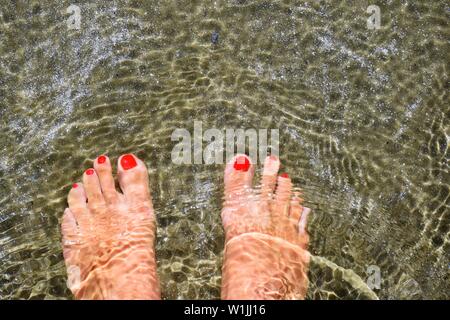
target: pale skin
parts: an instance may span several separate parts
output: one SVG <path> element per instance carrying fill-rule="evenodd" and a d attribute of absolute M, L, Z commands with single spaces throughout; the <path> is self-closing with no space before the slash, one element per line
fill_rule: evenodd
<path fill-rule="evenodd" d="M 68 285 L 76 299 L 161 299 L 154 248 L 156 225 L 147 170 L 143 161 L 130 154 L 118 158 L 117 175 L 121 192 L 116 190 L 110 158 L 102 155 L 96 159 L 92 168 L 85 171 L 81 182 L 75 183 L 68 194 L 68 206 L 62 218 L 62 238 L 63 250 L 68 276 Z M 255 168 L 246 155 L 238 155 L 225 167 L 224 182 L 225 188 L 224 203 L 221 215 L 226 237 L 222 273 L 221 299 L 304 299 L 308 284 L 307 273 L 310 255 L 307 250 L 308 236 L 306 229 L 306 220 L 310 209 L 303 207 L 298 194 L 292 194 L 292 182 L 286 174 L 278 175 L 280 163 L 278 158 L 272 156 L 265 159 L 259 193 L 251 187 Z"/>

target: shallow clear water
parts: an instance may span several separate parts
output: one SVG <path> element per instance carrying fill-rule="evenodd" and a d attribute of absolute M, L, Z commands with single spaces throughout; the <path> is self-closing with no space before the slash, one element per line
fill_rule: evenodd
<path fill-rule="evenodd" d="M 115 159 L 124 152 L 134 152 L 148 164 L 158 222 L 157 255 L 164 298 L 219 298 L 221 257 L 224 237 L 220 221 L 223 165 L 175 165 L 170 160 L 172 130 L 183 127 L 191 131 L 195 121 L 203 121 L 203 128 L 280 128 L 280 159 L 296 185 L 303 188 L 307 205 L 314 209 L 309 221 L 313 259 L 310 272 L 311 284 L 307 298 L 449 298 L 449 168 L 448 145 L 449 129 L 448 86 L 450 8 L 447 1 L 376 1 L 381 9 L 381 30 L 367 29 L 367 1 L 144 1 L 122 1 L 76 2 L 81 9 L 81 30 L 68 30 L 66 9 L 70 1 L 0 1 L 0 298 L 70 298 L 60 244 L 59 220 L 66 205 L 65 198 L 70 187 L 102 152 Z M 367 289 L 368 267 L 377 266 L 381 272 L 380 289 Z M 213 32 L 220 34 L 217 44 L 210 43 Z"/>

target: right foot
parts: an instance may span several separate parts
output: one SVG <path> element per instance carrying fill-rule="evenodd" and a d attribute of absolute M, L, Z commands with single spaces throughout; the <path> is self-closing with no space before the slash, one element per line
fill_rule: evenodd
<path fill-rule="evenodd" d="M 105 156 L 98 157 L 94 163 L 94 168 L 86 170 L 83 176 L 83 183 L 74 184 L 68 196 L 69 207 L 65 210 L 62 221 L 63 252 L 68 274 L 68 285 L 77 299 L 160 299 L 159 283 L 157 278 L 154 246 L 155 234 L 155 220 L 148 181 L 148 174 L 144 163 L 132 154 L 120 156 L 118 163 L 118 178 L 122 193 L 116 191 L 110 160 Z"/>
<path fill-rule="evenodd" d="M 304 299 L 308 285 L 307 272 L 310 256 L 307 250 L 308 236 L 306 229 L 307 216 L 311 209 L 301 206 L 301 199 L 296 195 L 291 198 L 292 186 L 290 178 L 285 174 L 278 176 L 280 163 L 278 158 L 271 156 L 265 160 L 260 192 L 256 193 L 252 186 L 254 167 L 246 155 L 237 155 L 225 168 L 225 198 L 222 217 L 226 238 L 222 276 L 222 299 Z"/>

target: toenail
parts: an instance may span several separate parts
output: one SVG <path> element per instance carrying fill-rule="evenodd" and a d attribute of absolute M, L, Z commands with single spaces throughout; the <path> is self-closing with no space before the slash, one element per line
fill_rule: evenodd
<path fill-rule="evenodd" d="M 86 174 L 89 175 L 93 175 L 94 174 L 94 170 L 92 169 L 88 169 L 87 171 L 86 169 Z"/>
<path fill-rule="evenodd" d="M 98 157 L 97 160 L 98 163 L 101 164 L 105 163 L 106 159 L 107 158 L 103 155 L 102 155 Z"/>
<path fill-rule="evenodd" d="M 78 186 L 77 182 L 76 184 L 75 182 L 72 186 L 72 188 L 77 188 Z"/>
<path fill-rule="evenodd" d="M 120 162 L 123 169 L 126 170 L 131 169 L 137 166 L 137 163 L 133 155 L 127 154 L 122 157 Z"/>
<path fill-rule="evenodd" d="M 282 173 L 280 176 L 280 177 L 285 178 L 289 178 L 289 177 L 288 173 Z"/>
<path fill-rule="evenodd" d="M 239 156 L 241 157 L 236 158 L 234 165 L 234 169 L 240 171 L 244 171 L 244 172 L 248 171 L 248 170 L 250 166 L 250 162 L 248 158 L 244 156 Z"/>

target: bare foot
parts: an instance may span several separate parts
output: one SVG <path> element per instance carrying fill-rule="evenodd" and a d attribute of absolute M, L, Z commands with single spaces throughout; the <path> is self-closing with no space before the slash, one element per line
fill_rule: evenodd
<path fill-rule="evenodd" d="M 222 277 L 222 299 L 304 299 L 308 285 L 307 272 L 310 256 L 306 250 L 309 238 L 306 229 L 307 216 L 311 209 L 301 207 L 301 199 L 296 195 L 292 196 L 292 184 L 290 178 L 285 173 L 278 177 L 278 172 L 280 164 L 279 159 L 273 156 L 266 158 L 263 173 L 260 192 L 255 192 L 251 185 L 254 172 L 254 167 L 246 155 L 237 155 L 225 168 L 225 198 L 222 213 L 222 221 L 225 229 L 226 239 Z"/>
<path fill-rule="evenodd" d="M 83 176 L 83 183 L 75 183 L 68 196 L 69 207 L 65 210 L 62 221 L 63 251 L 69 279 L 68 284 L 76 299 L 160 299 L 159 283 L 156 272 L 156 264 L 154 251 L 155 229 L 155 220 L 149 187 L 147 170 L 143 162 L 133 155 L 122 155 L 118 162 L 118 178 L 122 193 L 116 191 L 110 160 L 105 156 L 98 157 L 94 162 L 94 168 L 86 170 Z"/>

